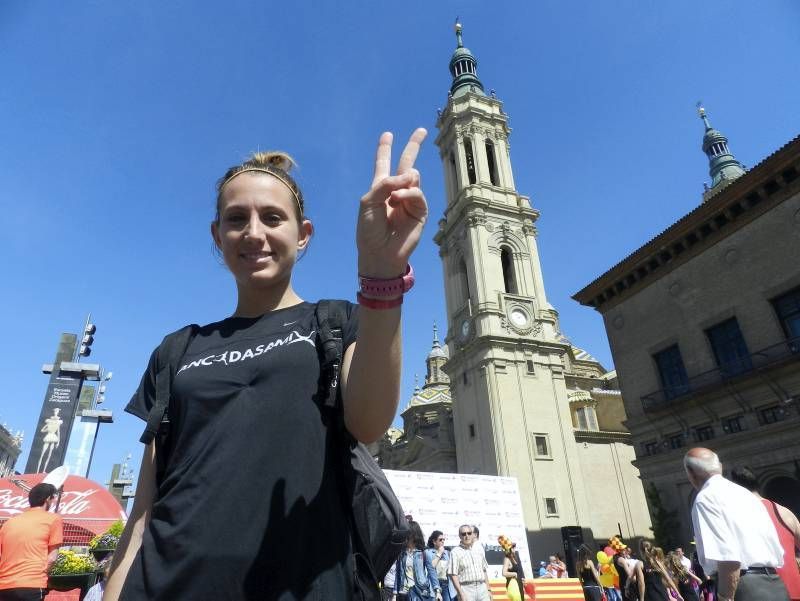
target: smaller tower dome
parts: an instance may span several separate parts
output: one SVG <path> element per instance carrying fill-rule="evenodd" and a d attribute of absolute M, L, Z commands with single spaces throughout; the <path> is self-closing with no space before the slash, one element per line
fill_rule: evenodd
<path fill-rule="evenodd" d="M 438 328 L 434 322 L 433 327 L 433 341 L 431 350 L 426 358 L 427 374 L 425 381 L 425 387 L 444 385 L 449 384 L 449 378 L 443 369 L 449 357 L 446 349 L 441 346 L 438 337 Z"/>
<path fill-rule="evenodd" d="M 450 60 L 449 67 L 453 80 L 450 90 L 451 95 L 455 97 L 471 91 L 485 96 L 483 85 L 477 77 L 477 61 L 470 51 L 463 46 L 462 33 L 462 25 L 457 21 L 455 25 L 455 29 L 457 40 L 457 47 Z"/>
<path fill-rule="evenodd" d="M 705 190 L 703 196 L 704 202 L 721 189 L 745 173 L 745 169 L 729 150 L 727 137 L 718 130 L 714 129 L 710 124 L 704 107 L 698 103 L 698 114 L 704 124 L 705 128 L 702 144 L 702 150 L 709 158 L 709 171 L 711 178 L 711 186 Z"/>
<path fill-rule="evenodd" d="M 439 358 L 448 359 L 448 356 L 445 349 L 441 347 L 438 337 L 438 328 L 434 322 L 433 329 L 433 343 L 432 348 L 427 357 L 427 359 L 435 359 Z"/>

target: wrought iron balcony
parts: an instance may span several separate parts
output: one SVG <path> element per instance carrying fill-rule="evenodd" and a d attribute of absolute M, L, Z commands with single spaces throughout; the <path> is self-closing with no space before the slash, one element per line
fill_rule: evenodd
<path fill-rule="evenodd" d="M 641 397 L 642 406 L 646 412 L 661 410 L 674 403 L 678 403 L 693 395 L 699 394 L 713 389 L 725 384 L 732 380 L 743 377 L 750 373 L 760 371 L 771 368 L 788 361 L 800 360 L 800 336 L 785 340 L 713 369 L 688 378 L 685 383 L 667 388 L 663 388 Z"/>

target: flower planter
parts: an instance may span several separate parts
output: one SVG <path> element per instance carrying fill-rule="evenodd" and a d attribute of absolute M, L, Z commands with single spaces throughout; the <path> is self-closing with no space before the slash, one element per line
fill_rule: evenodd
<path fill-rule="evenodd" d="M 95 584 L 97 574 L 93 572 L 88 573 L 55 575 L 48 576 L 48 588 L 57 591 L 67 591 L 79 588 L 85 591 Z"/>

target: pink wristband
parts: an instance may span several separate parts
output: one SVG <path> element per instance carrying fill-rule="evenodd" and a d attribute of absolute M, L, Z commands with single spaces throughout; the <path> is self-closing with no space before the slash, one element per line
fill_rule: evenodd
<path fill-rule="evenodd" d="M 357 298 L 359 305 L 370 309 L 379 310 L 390 309 L 398 307 L 402 305 L 404 296 L 400 296 L 396 298 L 387 300 L 371 298 L 363 296 L 360 291 L 357 294 Z"/>
<path fill-rule="evenodd" d="M 408 263 L 405 273 L 401 276 L 394 278 L 386 279 L 370 278 L 359 275 L 359 284 L 360 292 L 370 297 L 387 298 L 393 298 L 408 292 L 414 284 L 415 280 L 413 268 Z"/>

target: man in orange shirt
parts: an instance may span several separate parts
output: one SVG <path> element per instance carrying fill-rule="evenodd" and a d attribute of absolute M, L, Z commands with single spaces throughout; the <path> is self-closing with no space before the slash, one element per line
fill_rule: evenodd
<path fill-rule="evenodd" d="M 52 484 L 39 483 L 31 489 L 28 496 L 30 508 L 8 520 L 0 530 L 0 601 L 41 601 L 46 594 L 48 568 L 56 558 L 63 538 L 62 519 L 59 515 L 48 513 L 56 498 L 56 489 Z"/>

